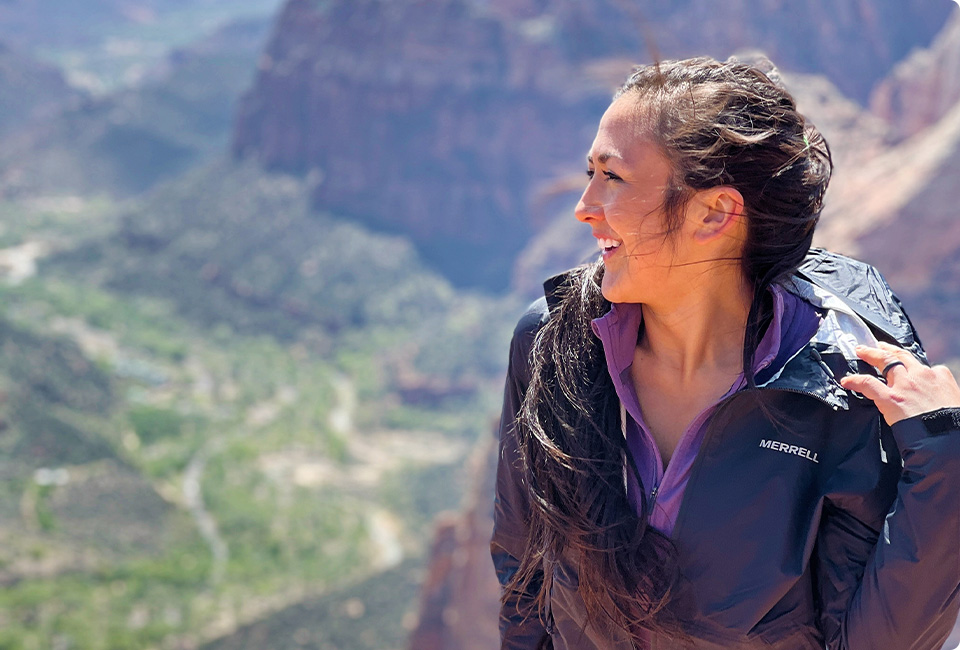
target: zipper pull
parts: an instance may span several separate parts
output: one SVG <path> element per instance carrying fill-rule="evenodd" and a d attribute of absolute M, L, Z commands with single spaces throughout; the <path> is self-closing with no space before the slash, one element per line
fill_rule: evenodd
<path fill-rule="evenodd" d="M 811 355 L 814 360 L 827 374 L 830 378 L 836 381 L 836 377 L 833 371 L 826 363 L 823 359 L 819 351 L 815 348 L 811 347 L 810 349 Z"/>
<path fill-rule="evenodd" d="M 653 489 L 651 493 L 650 498 L 649 509 L 651 515 L 656 502 L 656 500 L 660 485 L 656 485 Z"/>

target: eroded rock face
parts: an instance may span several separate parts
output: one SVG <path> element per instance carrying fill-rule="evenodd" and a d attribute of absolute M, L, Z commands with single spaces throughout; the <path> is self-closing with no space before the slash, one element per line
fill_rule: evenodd
<path fill-rule="evenodd" d="M 241 104 L 234 149 L 239 154 L 253 153 L 270 167 L 315 174 L 320 180 L 314 202 L 323 209 L 414 238 L 428 260 L 465 284 L 503 285 L 513 257 L 532 229 L 525 216 L 527 191 L 539 180 L 555 172 L 559 161 L 574 161 L 589 141 L 580 126 L 596 119 L 607 102 L 608 92 L 558 91 L 545 76 L 538 86 L 530 83 L 535 62 L 547 68 L 556 57 L 532 40 L 510 32 L 508 26 L 461 0 L 398 3 L 381 1 L 315 3 L 311 0 L 292 0 L 286 8 L 262 63 L 258 84 Z M 513 53 L 526 47 L 528 52 L 515 65 Z"/>
<path fill-rule="evenodd" d="M 892 72 L 889 78 L 879 84 L 871 109 L 888 122 L 890 143 L 871 154 L 860 150 L 859 157 L 839 173 L 830 194 L 818 238 L 820 244 L 868 261 L 878 267 L 903 300 L 933 361 L 941 362 L 960 359 L 960 336 L 956 326 L 960 313 L 960 187 L 955 180 L 960 177 L 960 12 L 956 13 L 929 49 L 918 50 Z M 848 141 L 851 149 L 859 147 L 855 141 Z"/>
<path fill-rule="evenodd" d="M 497 441 L 491 437 L 477 446 L 472 456 L 469 468 L 471 483 L 462 512 L 443 516 L 438 520 L 427 575 L 421 590 L 419 619 L 408 644 L 409 650 L 491 650 L 498 647 L 499 588 L 489 552 L 489 544 L 493 527 L 493 504 Z"/>
<path fill-rule="evenodd" d="M 851 252 L 881 269 L 893 287 L 903 298 L 932 360 L 939 362 L 960 358 L 960 269 L 960 186 L 956 183 L 960 175 L 960 101 L 941 120 L 889 152 L 880 160 L 857 174 L 866 181 L 858 184 L 863 204 L 869 205 L 870 222 L 863 232 L 851 242 Z M 890 173 L 879 175 L 877 170 L 884 168 Z"/>
<path fill-rule="evenodd" d="M 459 283 L 501 289 L 508 283 L 514 258 L 538 226 L 531 217 L 538 192 L 558 177 L 577 172 L 611 92 L 628 73 L 631 61 L 710 54 L 721 59 L 745 47 L 765 49 L 782 68 L 825 73 L 845 93 L 863 102 L 871 87 L 912 47 L 928 44 L 950 11 L 949 3 L 844 0 L 827 7 L 814 0 L 802 3 L 733 1 L 719 14 L 708 0 L 645 3 L 642 13 L 620 0 L 575 3 L 558 0 L 289 0 L 261 63 L 257 83 L 241 103 L 234 136 L 234 153 L 254 156 L 271 168 L 311 175 L 318 181 L 315 206 L 386 230 L 411 236 L 426 259 Z M 597 62 L 619 60 L 616 75 L 598 74 Z"/>
<path fill-rule="evenodd" d="M 960 99 L 960 11 L 955 11 L 947 25 L 929 49 L 920 49 L 896 66 L 891 75 L 876 86 L 869 103 L 872 111 L 892 124 L 898 137 L 905 138 L 918 133 L 941 119 Z"/>
<path fill-rule="evenodd" d="M 784 0 L 733 0 L 723 3 L 722 12 L 712 0 L 654 0 L 638 4 L 612 0 L 580 3 L 557 0 L 488 0 L 498 13 L 514 18 L 529 18 L 533 6 L 541 7 L 539 16 L 550 16 L 558 45 L 573 58 L 582 60 L 633 53 L 651 61 L 655 50 L 664 58 L 693 56 L 706 53 L 720 58 L 742 49 L 761 49 L 783 68 L 824 74 L 847 95 L 863 104 L 875 83 L 915 47 L 927 45 L 944 24 L 952 6 L 919 0 L 902 2 L 854 0 L 789 2 Z"/>

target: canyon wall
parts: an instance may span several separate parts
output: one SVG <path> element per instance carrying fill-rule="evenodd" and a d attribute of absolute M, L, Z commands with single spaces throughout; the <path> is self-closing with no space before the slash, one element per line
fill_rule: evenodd
<path fill-rule="evenodd" d="M 350 0 L 289 0 L 260 63 L 258 79 L 239 107 L 233 142 L 234 155 L 255 157 L 268 167 L 312 176 L 318 181 L 314 205 L 386 231 L 410 236 L 428 261 L 458 283 L 502 290 L 509 282 L 515 256 L 544 223 L 537 220 L 537 202 L 558 176 L 579 172 L 596 123 L 613 90 L 629 71 L 631 62 L 705 54 L 721 58 L 746 48 L 762 48 L 784 69 L 824 74 L 845 94 L 864 103 L 876 82 L 913 48 L 927 46 L 950 12 L 950 2 L 780 1 L 726 3 L 721 13 L 708 0 L 650 1 L 641 6 L 618 0 L 578 3 L 561 0 Z"/>

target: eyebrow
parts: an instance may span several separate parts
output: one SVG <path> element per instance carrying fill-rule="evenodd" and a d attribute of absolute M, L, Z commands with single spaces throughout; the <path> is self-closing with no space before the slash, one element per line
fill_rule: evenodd
<path fill-rule="evenodd" d="M 597 161 L 601 164 L 605 164 L 609 159 L 614 158 L 621 160 L 623 159 L 613 153 L 602 153 L 597 156 Z M 592 165 L 594 161 L 592 155 L 587 155 L 587 162 Z"/>

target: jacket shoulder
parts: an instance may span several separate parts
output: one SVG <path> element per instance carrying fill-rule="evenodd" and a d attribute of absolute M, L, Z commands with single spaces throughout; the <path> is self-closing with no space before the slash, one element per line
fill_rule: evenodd
<path fill-rule="evenodd" d="M 550 318 L 550 314 L 546 298 L 541 297 L 530 304 L 519 319 L 514 329 L 510 349 L 510 372 L 525 385 L 528 381 L 530 374 L 530 356 L 536 334 Z"/>
<path fill-rule="evenodd" d="M 523 313 L 514 329 L 513 335 L 515 339 L 518 337 L 532 337 L 549 319 L 549 311 L 546 297 L 541 297 L 530 304 Z"/>
<path fill-rule="evenodd" d="M 925 358 L 919 337 L 901 302 L 878 269 L 867 263 L 820 248 L 812 248 L 796 274 L 833 293 L 864 320 L 881 338 L 900 345 Z"/>

